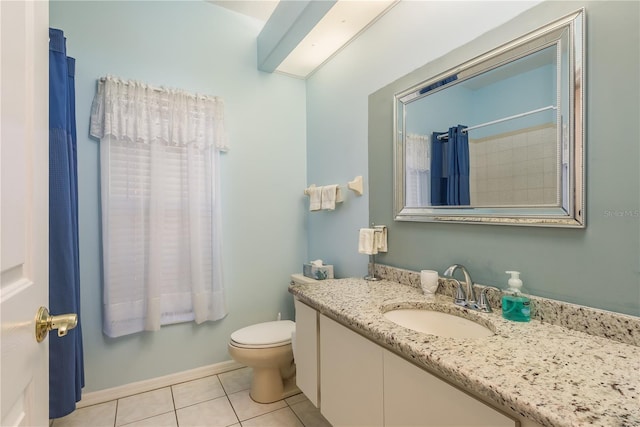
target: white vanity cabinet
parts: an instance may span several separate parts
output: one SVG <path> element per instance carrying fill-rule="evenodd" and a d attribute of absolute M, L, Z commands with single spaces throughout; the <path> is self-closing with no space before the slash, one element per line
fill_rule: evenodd
<path fill-rule="evenodd" d="M 352 426 L 421 427 L 435 426 L 540 427 L 537 423 L 518 417 L 518 420 L 499 411 L 397 355 L 299 301 L 295 299 L 296 317 L 296 349 L 297 385 L 334 427 Z"/>
<path fill-rule="evenodd" d="M 425 427 L 460 426 L 512 427 L 517 426 L 517 422 L 433 375 L 325 316 L 320 315 L 320 386 L 322 399 L 321 412 L 334 427 L 347 426 Z"/>
<path fill-rule="evenodd" d="M 314 309 L 295 299 L 295 316 L 296 330 L 295 341 L 296 385 L 315 406 L 319 408 L 319 363 L 318 342 L 319 338 L 318 333 L 318 312 Z"/>
<path fill-rule="evenodd" d="M 388 427 L 431 426 L 461 426 L 472 427 L 479 426 L 496 427 L 519 426 L 517 422 L 424 370 L 412 364 L 387 350 L 383 350 L 384 358 L 384 425 Z"/>
<path fill-rule="evenodd" d="M 321 413 L 334 427 L 349 426 L 363 426 L 372 427 L 383 426 L 383 349 L 378 345 L 323 315 L 320 315 L 320 369 Z"/>

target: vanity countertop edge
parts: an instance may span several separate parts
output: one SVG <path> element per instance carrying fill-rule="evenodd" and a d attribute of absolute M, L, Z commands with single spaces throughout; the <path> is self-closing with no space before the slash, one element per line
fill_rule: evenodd
<path fill-rule="evenodd" d="M 526 323 L 511 322 L 501 317 L 499 309 L 492 313 L 472 312 L 454 305 L 450 297 L 440 295 L 430 300 L 417 288 L 388 280 L 372 281 L 356 278 L 326 280 L 311 284 L 291 284 L 288 292 L 312 308 L 403 357 L 409 361 L 500 407 L 510 408 L 513 412 L 546 426 L 601 426 L 605 427 L 640 426 L 640 348 L 635 346 L 534 320 Z M 463 339 L 447 338 L 416 332 L 395 324 L 384 318 L 383 312 L 395 308 L 430 307 L 436 310 L 454 313 L 491 326 L 495 333 L 491 338 Z"/>

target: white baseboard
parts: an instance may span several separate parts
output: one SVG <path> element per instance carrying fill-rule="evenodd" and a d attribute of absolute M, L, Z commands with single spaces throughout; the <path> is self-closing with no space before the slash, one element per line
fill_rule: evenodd
<path fill-rule="evenodd" d="M 190 381 L 208 376 L 215 375 L 244 367 L 245 366 L 232 360 L 227 361 L 201 367 L 164 376 L 131 383 L 107 389 L 84 393 L 82 399 L 76 404 L 77 408 L 81 408 L 114 400 L 128 396 L 149 391 L 182 382 Z"/>

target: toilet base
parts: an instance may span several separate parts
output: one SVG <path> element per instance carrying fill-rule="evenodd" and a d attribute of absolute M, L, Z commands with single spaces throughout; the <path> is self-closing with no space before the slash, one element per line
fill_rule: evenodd
<path fill-rule="evenodd" d="M 253 368 L 253 378 L 251 383 L 250 398 L 258 403 L 272 403 L 300 393 L 300 389 L 296 385 L 296 376 L 294 375 L 287 379 L 282 379 L 279 370 Z"/>
<path fill-rule="evenodd" d="M 228 346 L 229 354 L 234 360 L 251 368 L 253 377 L 251 382 L 250 397 L 258 403 L 271 403 L 291 396 L 300 392 L 295 383 L 296 368 L 294 363 L 291 343 L 279 346 L 259 348 L 248 348 L 236 346 L 231 342 Z"/>

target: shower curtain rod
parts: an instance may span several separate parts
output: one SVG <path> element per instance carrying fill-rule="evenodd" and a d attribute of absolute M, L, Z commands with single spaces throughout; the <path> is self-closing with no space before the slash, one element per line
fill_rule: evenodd
<path fill-rule="evenodd" d="M 532 114 L 552 109 L 557 109 L 557 106 L 552 105 L 510 116 L 492 121 L 480 124 L 463 129 L 462 133 L 468 133 L 468 131 L 487 126 L 510 120 L 526 116 Z M 448 139 L 448 133 L 444 133 L 437 136 L 437 140 Z"/>

